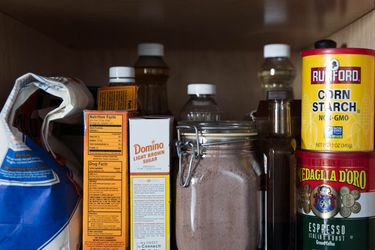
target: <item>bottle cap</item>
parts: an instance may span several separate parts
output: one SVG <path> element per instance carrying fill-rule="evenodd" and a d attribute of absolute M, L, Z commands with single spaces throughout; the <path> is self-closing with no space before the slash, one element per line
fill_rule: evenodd
<path fill-rule="evenodd" d="M 290 46 L 286 44 L 268 44 L 264 46 L 264 58 L 281 57 L 285 57 L 289 58 L 290 56 Z"/>
<path fill-rule="evenodd" d="M 109 70 L 109 81 L 112 83 L 130 82 L 134 82 L 135 73 L 134 72 L 134 68 L 132 67 L 118 66 L 114 66 L 116 67 L 110 67 Z"/>
<path fill-rule="evenodd" d="M 138 56 L 157 56 L 161 57 L 164 56 L 164 47 L 162 44 L 156 43 L 140 43 L 142 44 L 138 44 Z"/>
<path fill-rule="evenodd" d="M 324 40 L 319 40 L 314 43 L 314 46 L 316 49 L 321 48 L 335 48 L 337 47 L 337 43 L 333 40 L 327 39 L 322 39 Z"/>
<path fill-rule="evenodd" d="M 206 94 L 207 95 L 215 95 L 216 93 L 216 85 L 207 83 L 190 83 L 192 84 L 188 84 L 187 91 L 188 95 Z"/>

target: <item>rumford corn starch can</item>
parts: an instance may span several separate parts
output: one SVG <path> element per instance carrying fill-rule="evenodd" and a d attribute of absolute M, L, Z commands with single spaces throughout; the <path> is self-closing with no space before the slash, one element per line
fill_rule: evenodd
<path fill-rule="evenodd" d="M 375 250 L 375 152 L 345 153 L 302 151 L 296 151 L 297 161 L 297 228 L 298 249 L 305 250 Z"/>
<path fill-rule="evenodd" d="M 304 51 L 302 54 L 303 61 L 302 84 L 302 129 L 301 133 L 302 139 L 302 149 L 318 151 L 372 151 L 374 147 L 374 71 L 375 67 L 374 60 L 375 51 L 368 49 L 344 48 L 337 49 L 317 49 Z"/>

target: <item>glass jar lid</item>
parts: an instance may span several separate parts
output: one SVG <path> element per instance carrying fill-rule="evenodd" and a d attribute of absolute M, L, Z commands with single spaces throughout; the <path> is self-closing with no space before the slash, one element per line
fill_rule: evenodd
<path fill-rule="evenodd" d="M 253 141 L 257 134 L 255 127 L 255 123 L 251 121 L 218 121 L 204 122 L 184 121 L 177 124 L 177 131 L 178 139 L 176 143 L 176 147 L 179 158 L 179 172 L 178 177 L 180 186 L 185 187 L 189 186 L 190 181 L 192 177 L 194 159 L 199 159 L 203 154 L 203 149 L 210 146 L 227 144 L 238 143 L 245 143 Z M 189 154 L 189 161 L 188 165 L 187 176 L 184 178 L 183 171 L 182 160 L 185 154 Z"/>
<path fill-rule="evenodd" d="M 178 123 L 177 128 L 179 141 L 190 141 L 197 142 L 202 145 L 218 144 L 249 140 L 254 140 L 257 135 L 257 132 L 255 127 L 255 123 L 251 121 L 213 121 L 205 122 L 187 121 L 183 121 Z"/>

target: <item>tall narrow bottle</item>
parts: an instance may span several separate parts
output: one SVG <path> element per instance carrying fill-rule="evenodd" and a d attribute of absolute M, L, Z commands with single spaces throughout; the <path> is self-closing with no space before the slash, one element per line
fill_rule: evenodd
<path fill-rule="evenodd" d="M 168 107 L 167 92 L 167 85 L 166 85 L 169 75 L 169 69 L 163 58 L 164 54 L 164 48 L 162 44 L 152 43 L 143 43 L 138 45 L 138 59 L 134 66 L 135 68 L 136 82 L 139 86 L 138 95 L 138 108 L 141 114 L 146 115 L 165 115 L 170 114 Z"/>
<path fill-rule="evenodd" d="M 265 217 L 264 228 L 265 249 L 272 250 L 289 250 L 294 249 L 294 241 L 293 237 L 294 223 L 294 211 L 291 187 L 294 179 L 293 174 L 293 158 L 294 150 L 292 145 L 293 141 L 291 130 L 291 124 L 290 105 L 289 101 L 283 100 L 275 100 L 269 102 L 270 108 L 270 115 L 272 126 L 271 132 L 266 141 L 266 149 L 263 156 L 264 160 L 265 192 L 265 196 L 264 213 Z"/>

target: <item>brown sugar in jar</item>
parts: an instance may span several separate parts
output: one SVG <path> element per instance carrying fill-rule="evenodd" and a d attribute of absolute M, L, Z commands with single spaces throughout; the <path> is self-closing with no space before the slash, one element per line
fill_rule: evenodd
<path fill-rule="evenodd" d="M 190 123 L 178 125 L 179 137 L 178 149 L 180 157 L 180 166 L 176 189 L 176 231 L 178 250 L 223 249 L 256 249 L 258 232 L 258 212 L 257 187 L 257 176 L 261 173 L 253 149 L 253 140 L 256 135 L 251 122 L 210 122 L 208 123 Z"/>

